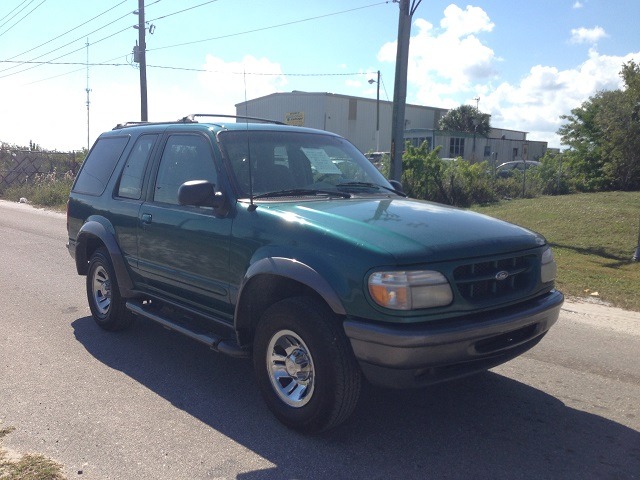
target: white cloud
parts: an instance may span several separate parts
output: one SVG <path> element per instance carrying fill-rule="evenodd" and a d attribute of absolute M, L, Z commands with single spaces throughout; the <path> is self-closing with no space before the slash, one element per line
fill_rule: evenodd
<path fill-rule="evenodd" d="M 494 65 L 499 60 L 495 55 L 494 51 L 482 43 L 476 33 L 492 31 L 494 25 L 483 10 L 477 7 L 468 7 L 465 11 L 454 5 L 450 5 L 445 11 L 445 17 L 440 21 L 441 29 L 436 30 L 431 23 L 423 19 L 418 19 L 414 22 L 418 32 L 410 41 L 408 83 L 416 85 L 418 89 L 416 96 L 418 103 L 437 106 L 450 106 L 451 102 L 449 96 L 462 91 L 469 91 L 475 83 L 493 78 L 497 72 Z M 395 62 L 397 46 L 397 42 L 388 42 L 379 50 L 378 57 L 379 61 Z"/>
<path fill-rule="evenodd" d="M 597 26 L 590 29 L 583 27 L 571 30 L 571 37 L 570 42 L 576 44 L 589 43 L 594 44 L 600 39 L 608 37 L 605 31 L 602 27 Z"/>
<path fill-rule="evenodd" d="M 549 146 L 560 147 L 560 139 L 556 133 L 562 122 L 560 116 L 568 113 L 599 91 L 621 88 L 622 84 L 619 74 L 622 64 L 631 60 L 640 61 L 640 52 L 619 56 L 602 55 L 593 47 L 589 50 L 588 57 L 575 67 L 562 70 L 550 65 L 533 65 L 527 74 L 517 82 L 500 81 L 498 68 L 502 60 L 478 37 L 483 32 L 492 32 L 493 24 L 485 12 L 478 8 L 468 7 L 464 11 L 452 4 L 447 9 L 438 29 L 424 19 L 417 19 L 414 24 L 416 28 L 410 44 L 407 102 L 444 108 L 454 108 L 463 103 L 475 105 L 473 98 L 480 96 L 480 111 L 492 114 L 492 126 L 529 132 L 528 139 L 549 142 Z M 577 29 L 574 34 L 576 39 L 593 42 L 607 35 L 601 27 L 590 29 Z M 378 55 L 379 61 L 396 62 L 396 42 L 384 44 Z"/>
<path fill-rule="evenodd" d="M 250 55 L 246 55 L 241 62 L 227 62 L 211 55 L 207 55 L 204 67 L 208 72 L 201 73 L 198 78 L 202 86 L 206 91 L 205 102 L 215 108 L 217 113 L 224 113 L 235 114 L 235 104 L 242 102 L 246 99 L 256 98 L 280 91 L 284 88 L 287 82 L 280 65 L 272 62 L 266 58 L 256 58 Z M 202 97 L 198 100 L 202 103 Z"/>
<path fill-rule="evenodd" d="M 574 9 L 580 9 L 584 7 L 584 4 L 578 0 L 578 1 L 575 2 L 572 7 Z"/>
<path fill-rule="evenodd" d="M 571 109 L 578 107 L 591 96 L 602 90 L 614 90 L 622 87 L 622 81 L 619 74 L 622 64 L 633 59 L 640 60 L 640 52 L 632 53 L 625 56 L 608 56 L 599 54 L 595 49 L 591 49 L 587 60 L 573 69 L 559 70 L 555 67 L 538 65 L 531 68 L 528 74 L 515 85 L 504 82 L 482 99 L 483 106 L 480 110 L 492 112 L 492 124 L 497 127 L 528 131 L 530 139 L 548 141 L 550 146 L 560 146 L 560 139 L 556 132 L 562 124 L 561 115 L 570 113 Z"/>
<path fill-rule="evenodd" d="M 174 71 L 148 69 L 148 116 L 151 121 L 175 120 L 191 113 L 235 114 L 235 104 L 245 101 L 245 80 L 246 84 L 246 98 L 254 98 L 282 90 L 287 82 L 280 65 L 265 58 L 258 58 L 248 55 L 238 62 L 226 62 L 209 54 L 204 61 L 203 69 L 209 70 L 195 76 Z M 11 112 L 11 115 L 0 115 L 0 141 L 26 146 L 31 140 L 46 149 L 76 150 L 87 146 L 86 78 L 82 75 L 64 77 L 41 84 L 25 84 L 24 78 L 10 82 L 6 80 L 0 95 L 0 105 L 3 112 Z M 140 120 L 140 100 L 138 71 L 131 69 L 118 70 L 117 81 L 97 70 L 91 75 L 90 114 L 90 145 L 101 132 L 112 129 L 117 123 Z"/>
<path fill-rule="evenodd" d="M 468 5 L 464 11 L 453 3 L 444 10 L 444 17 L 440 22 L 441 27 L 445 30 L 447 35 L 452 35 L 459 38 L 472 34 L 484 31 L 488 32 L 492 31 L 495 25 L 490 20 L 486 12 L 479 7 L 475 7 Z"/>
<path fill-rule="evenodd" d="M 0 117 L 0 140 L 21 146 L 28 146 L 30 140 L 44 148 L 63 150 L 68 148 L 79 149 L 86 145 L 87 127 L 86 92 L 79 86 L 67 81 L 55 82 L 56 86 L 55 95 L 51 94 L 51 90 L 43 88 L 39 85 L 25 85 L 18 81 L 4 83 L 0 103 L 3 113 Z M 77 140 L 72 147 L 66 140 L 70 131 L 77 132 Z M 93 110 L 93 99 L 96 94 L 92 93 L 91 107 Z M 113 128 L 114 124 L 108 125 L 108 129 Z M 62 144 L 61 139 L 65 140 Z"/>
<path fill-rule="evenodd" d="M 347 92 L 351 91 L 358 95 L 370 95 L 372 91 L 375 97 L 376 91 L 376 80 L 377 82 L 376 68 L 370 67 L 365 69 L 361 68 L 357 70 L 357 77 L 347 78 L 343 82 Z"/>

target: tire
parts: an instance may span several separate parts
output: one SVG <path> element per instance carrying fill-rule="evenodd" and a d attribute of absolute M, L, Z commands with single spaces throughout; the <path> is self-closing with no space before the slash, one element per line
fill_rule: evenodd
<path fill-rule="evenodd" d="M 133 315 L 126 307 L 125 302 L 120 295 L 118 284 L 113 265 L 107 250 L 99 247 L 90 258 L 86 282 L 87 298 L 92 315 L 97 324 L 105 330 L 110 331 L 122 330 L 128 328 L 133 321 Z"/>
<path fill-rule="evenodd" d="M 318 433 L 335 427 L 346 420 L 352 413 L 358 401 L 362 379 L 362 375 L 347 338 L 335 314 L 324 304 L 309 297 L 296 297 L 280 301 L 265 311 L 256 329 L 253 350 L 253 362 L 258 384 L 267 405 L 274 415 L 287 427 L 306 433 Z"/>

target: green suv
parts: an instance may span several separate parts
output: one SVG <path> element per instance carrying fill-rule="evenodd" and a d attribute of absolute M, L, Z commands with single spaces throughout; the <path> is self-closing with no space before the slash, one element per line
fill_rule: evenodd
<path fill-rule="evenodd" d="M 516 357 L 537 344 L 557 319 L 564 296 L 553 288 L 557 268 L 550 247 L 542 236 L 517 226 L 471 212 L 407 198 L 397 182 L 390 182 L 351 144 L 341 136 L 322 131 L 224 116 L 192 115 L 176 122 L 122 124 L 98 137 L 76 179 L 67 206 L 68 248 L 80 275 L 86 275 L 87 298 L 94 320 L 105 330 L 125 329 L 135 317 L 144 317 L 193 338 L 231 356 L 252 358 L 258 385 L 270 410 L 287 426 L 305 432 L 317 432 L 337 426 L 351 414 L 357 402 L 363 377 L 377 385 L 396 388 L 421 386 L 485 370 Z"/>

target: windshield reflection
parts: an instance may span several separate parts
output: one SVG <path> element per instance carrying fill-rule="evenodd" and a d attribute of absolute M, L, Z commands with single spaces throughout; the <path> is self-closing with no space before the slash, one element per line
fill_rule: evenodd
<path fill-rule="evenodd" d="M 284 131 L 223 131 L 218 136 L 224 155 L 232 170 L 239 197 L 259 196 L 264 198 L 273 193 L 280 197 L 290 195 L 315 195 L 315 192 L 344 192 L 346 187 L 350 193 L 388 193 L 394 189 L 379 171 L 351 143 L 340 137 L 327 134 Z"/>

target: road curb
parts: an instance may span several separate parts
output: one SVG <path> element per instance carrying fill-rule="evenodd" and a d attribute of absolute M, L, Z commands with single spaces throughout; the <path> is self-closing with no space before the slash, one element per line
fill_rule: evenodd
<path fill-rule="evenodd" d="M 637 336 L 640 336 L 640 312 L 631 311 L 591 301 L 589 299 L 571 298 L 567 298 L 561 310 L 564 315 L 564 318 L 588 324 L 596 328 L 609 330 Z"/>

